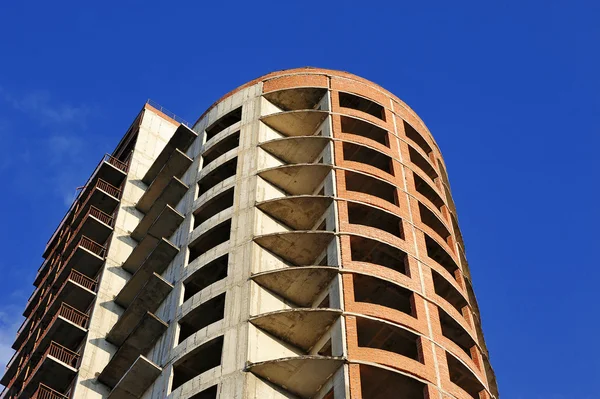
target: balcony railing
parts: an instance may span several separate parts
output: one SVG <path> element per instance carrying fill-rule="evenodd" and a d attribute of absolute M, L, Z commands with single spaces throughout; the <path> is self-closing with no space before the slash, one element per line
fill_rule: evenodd
<path fill-rule="evenodd" d="M 81 273 L 76 270 L 71 270 L 68 280 L 71 280 L 90 290 L 91 291 L 95 291 L 97 283 L 94 279 L 88 277 Z"/>
<path fill-rule="evenodd" d="M 90 190 L 85 199 L 77 202 L 81 203 L 75 207 L 75 212 L 72 220 L 78 219 L 77 218 L 81 212 L 85 207 L 94 193 L 94 190 L 97 189 L 101 190 L 118 199 L 120 199 L 121 193 L 121 189 L 120 189 L 101 179 L 98 179 L 95 184 L 93 188 Z"/>
<path fill-rule="evenodd" d="M 53 341 L 52 341 L 50 345 L 44 354 L 40 359 L 32 372 L 26 378 L 22 385 L 21 392 L 25 388 L 32 378 L 37 372 L 47 357 L 50 356 L 64 363 L 73 368 L 77 368 L 80 355 L 78 353 L 71 350 Z"/>
<path fill-rule="evenodd" d="M 69 399 L 68 396 L 61 394 L 61 393 L 54 390 L 43 384 L 40 384 L 38 388 L 34 394 L 31 398 L 32 399 Z"/>
<path fill-rule="evenodd" d="M 119 169 L 126 173 L 127 173 L 128 167 L 128 163 L 123 162 L 121 161 L 109 154 L 106 154 L 103 159 L 104 162 L 106 162 Z"/>

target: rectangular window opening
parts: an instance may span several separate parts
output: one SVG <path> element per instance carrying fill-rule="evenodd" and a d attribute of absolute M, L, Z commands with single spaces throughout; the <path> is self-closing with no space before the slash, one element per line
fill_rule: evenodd
<path fill-rule="evenodd" d="M 376 228 L 387 232 L 399 238 L 404 239 L 404 236 L 401 218 L 391 213 L 378 208 L 358 203 L 347 202 L 349 222 L 352 224 L 356 224 Z"/>
<path fill-rule="evenodd" d="M 479 398 L 479 394 L 484 388 L 484 387 L 475 376 L 472 371 L 468 369 L 465 365 L 448 352 L 446 353 L 448 369 L 451 381 L 462 389 L 470 396 L 474 399 Z"/>
<path fill-rule="evenodd" d="M 440 322 L 443 336 L 449 339 L 462 349 L 467 356 L 471 357 L 470 349 L 476 345 L 474 341 L 464 328 L 442 309 L 438 308 Z"/>
<path fill-rule="evenodd" d="M 240 131 L 237 131 L 210 147 L 208 150 L 203 153 L 203 167 L 205 167 L 211 163 L 220 156 L 239 146 Z"/>
<path fill-rule="evenodd" d="M 428 176 L 433 180 L 434 180 L 439 176 L 435 170 L 431 165 L 428 160 L 411 147 L 409 145 L 409 153 L 410 161 L 421 170 Z"/>
<path fill-rule="evenodd" d="M 353 275 L 354 298 L 356 302 L 370 303 L 397 310 L 414 317 L 411 291 L 390 282 L 366 275 L 358 274 Z"/>
<path fill-rule="evenodd" d="M 221 364 L 222 351 L 224 338 L 220 336 L 201 345 L 197 348 L 187 354 L 173 365 L 173 374 L 172 391 L 193 378 Z"/>
<path fill-rule="evenodd" d="M 199 330 L 224 318 L 225 300 L 225 293 L 220 295 L 207 301 L 194 309 L 187 314 L 179 321 L 180 329 L 178 344 L 182 342 L 187 338 Z"/>
<path fill-rule="evenodd" d="M 189 259 L 188 263 L 190 263 L 206 252 L 215 247 L 229 240 L 231 229 L 231 219 L 229 219 L 208 230 L 189 245 Z"/>
<path fill-rule="evenodd" d="M 229 208 L 233 206 L 234 198 L 234 189 L 233 187 L 220 194 L 215 196 L 209 200 L 205 203 L 193 213 L 194 218 L 193 229 L 197 228 L 198 226 L 206 221 L 220 212 Z"/>
<path fill-rule="evenodd" d="M 214 385 L 202 391 L 197 394 L 190 397 L 189 399 L 217 399 L 218 389 L 218 385 Z"/>
<path fill-rule="evenodd" d="M 364 112 L 384 121 L 385 121 L 385 112 L 384 107 L 377 103 L 371 100 L 352 94 L 343 92 L 339 92 L 339 99 L 340 107 L 354 109 L 359 111 Z"/>
<path fill-rule="evenodd" d="M 351 191 L 359 192 L 377 197 L 397 206 L 397 195 L 396 188 L 392 185 L 382 180 L 363 174 L 344 170 L 346 186 L 346 190 Z"/>
<path fill-rule="evenodd" d="M 405 375 L 390 371 L 377 367 L 362 364 L 359 366 L 360 370 L 361 392 L 363 399 L 385 399 L 402 397 L 408 399 L 425 399 L 425 383 Z"/>
<path fill-rule="evenodd" d="M 454 307 L 458 312 L 462 314 L 462 309 L 468 305 L 467 301 L 457 289 L 451 284 L 441 275 L 439 273 L 432 269 L 432 273 L 434 285 L 434 289 L 436 294 L 444 299 Z"/>
<path fill-rule="evenodd" d="M 405 275 L 409 276 L 408 263 L 407 254 L 400 249 L 379 241 L 357 236 L 350 236 L 351 257 L 352 261 L 371 263 L 389 268 Z"/>
<path fill-rule="evenodd" d="M 361 317 L 356 318 L 357 325 L 358 347 L 365 347 L 383 350 L 401 355 L 417 361 L 421 361 L 420 359 L 418 345 L 418 336 L 415 334 L 401 328 L 393 326 L 383 322 Z"/>
<path fill-rule="evenodd" d="M 343 142 L 343 156 L 344 160 L 349 161 L 356 162 L 375 167 L 391 175 L 394 175 L 391 157 L 365 146 L 347 142 Z"/>
<path fill-rule="evenodd" d="M 451 234 L 446 227 L 436 215 L 430 210 L 426 206 L 419 202 L 419 209 L 421 221 L 426 225 L 436 232 L 443 241 L 447 242 L 447 241 Z"/>
<path fill-rule="evenodd" d="M 206 141 L 208 141 L 222 131 L 240 121 L 242 116 L 242 107 L 240 107 L 223 116 L 213 123 L 210 127 L 206 129 Z"/>
<path fill-rule="evenodd" d="M 404 128 L 406 136 L 419 146 L 428 156 L 432 151 L 432 149 L 422 135 L 418 132 L 409 124 L 405 121 L 403 121 Z"/>
<path fill-rule="evenodd" d="M 203 177 L 198 183 L 198 198 L 205 193 L 211 188 L 230 177 L 236 175 L 237 163 L 237 156 L 219 166 L 213 170 Z"/>
<path fill-rule="evenodd" d="M 436 206 L 438 210 L 442 211 L 442 208 L 445 204 L 443 200 L 431 185 L 430 185 L 417 174 L 413 173 L 414 183 L 416 191 L 418 192 L 430 201 Z"/>
<path fill-rule="evenodd" d="M 342 133 L 361 136 L 372 140 L 389 148 L 389 138 L 388 133 L 385 129 L 368 122 L 346 116 L 341 116 L 341 127 Z"/>

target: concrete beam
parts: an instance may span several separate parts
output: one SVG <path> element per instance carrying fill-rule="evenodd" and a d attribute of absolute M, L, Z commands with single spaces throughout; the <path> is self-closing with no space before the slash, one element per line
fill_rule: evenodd
<path fill-rule="evenodd" d="M 305 266 L 301 267 L 292 267 L 269 271 L 250 276 L 256 283 L 274 293 L 300 306 L 307 307 L 311 306 L 321 292 L 328 286 L 339 271 L 337 267 L 317 266 Z"/>
<path fill-rule="evenodd" d="M 312 398 L 344 362 L 343 358 L 315 356 L 299 356 L 249 364 L 246 369 L 261 378 L 265 379 L 302 398 Z"/>
<path fill-rule="evenodd" d="M 132 366 L 141 354 L 147 353 L 168 327 L 166 323 L 151 313 L 147 312 L 142 320 L 124 342 L 100 374 L 98 380 L 111 388 L 115 387 L 122 378 Z"/>
<path fill-rule="evenodd" d="M 136 205 L 136 208 L 146 214 L 148 214 L 152 207 L 159 201 L 166 205 L 176 206 L 183 197 L 189 188 L 188 186 L 176 177 L 174 176 L 167 180 L 167 184 L 160 187 L 155 181 L 144 194 Z"/>
<path fill-rule="evenodd" d="M 131 237 L 140 242 L 147 234 L 149 234 L 155 237 L 169 237 L 174 233 L 185 218 L 182 214 L 169 205 L 165 205 L 160 212 L 152 212 L 152 214 L 147 214 L 138 225 L 131 234 Z"/>
<path fill-rule="evenodd" d="M 268 126 L 286 136 L 310 136 L 316 134 L 318 128 L 328 116 L 328 111 L 312 110 L 299 110 L 297 111 L 289 111 L 277 113 L 261 117 L 260 119 Z"/>
<path fill-rule="evenodd" d="M 263 170 L 258 173 L 260 177 L 291 195 L 312 195 L 321 184 L 327 175 L 332 169 L 332 165 L 322 164 L 297 164 L 293 165 L 285 165 Z"/>
<path fill-rule="evenodd" d="M 259 209 L 275 219 L 296 230 L 308 230 L 313 228 L 329 207 L 333 201 L 333 197 L 318 196 L 312 195 L 304 195 L 300 196 L 290 196 L 273 199 L 256 204 Z"/>
<path fill-rule="evenodd" d="M 189 165 L 181 172 L 183 165 L 179 165 L 177 162 L 173 163 L 172 157 L 174 156 L 181 160 L 185 159 L 180 154 L 189 159 L 185 154 L 184 154 L 198 135 L 188 127 L 182 124 L 176 130 L 148 171 L 145 175 L 142 180 L 145 184 L 150 185 L 158 176 L 158 175 L 163 173 L 169 177 L 173 176 L 180 177 L 188 169 Z M 164 167 L 171 168 L 173 167 L 173 173 L 164 173 L 168 171 L 163 171 Z M 175 173 L 175 170 L 179 170 L 179 173 Z"/>
<path fill-rule="evenodd" d="M 284 111 L 313 109 L 320 101 L 327 92 L 327 88 L 302 87 L 304 88 L 295 88 L 276 91 L 263 94 L 263 97 Z"/>
<path fill-rule="evenodd" d="M 108 334 L 106 339 L 110 342 L 118 346 L 122 345 L 125 340 L 142 319 L 147 312 L 155 312 L 164 300 L 173 289 L 173 285 L 154 272 L 132 301 Z"/>
<path fill-rule="evenodd" d="M 257 244 L 294 265 L 298 266 L 313 265 L 317 257 L 324 252 L 335 235 L 332 231 L 289 231 L 263 235 L 255 237 L 254 240 Z"/>
<path fill-rule="evenodd" d="M 124 308 L 128 308 L 138 294 L 146 284 L 153 274 L 162 274 L 179 251 L 179 249 L 165 239 L 161 239 L 150 254 L 115 298 L 115 302 Z"/>
<path fill-rule="evenodd" d="M 136 399 L 140 398 L 162 372 L 162 368 L 158 366 L 143 356 L 140 355 L 119 381 L 107 397 L 109 399 Z"/>
<path fill-rule="evenodd" d="M 331 139 L 327 137 L 319 136 L 301 136 L 297 137 L 289 137 L 280 139 L 270 140 L 259 144 L 259 147 L 285 162 L 289 164 L 308 163 L 313 163 L 323 151 Z"/>
<path fill-rule="evenodd" d="M 298 309 L 288 309 L 264 314 L 252 317 L 249 320 L 252 324 L 285 342 L 303 350 L 308 353 L 311 349 L 326 332 L 331 325 L 341 316 L 342 311 L 335 309 L 325 309 L 302 308 Z"/>

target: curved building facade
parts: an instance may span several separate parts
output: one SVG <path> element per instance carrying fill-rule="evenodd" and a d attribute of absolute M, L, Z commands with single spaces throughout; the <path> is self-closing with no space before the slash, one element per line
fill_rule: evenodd
<path fill-rule="evenodd" d="M 420 118 L 400 99 L 374 83 L 344 72 L 311 68 L 274 72 L 240 87 L 215 103 L 192 127 L 157 106 L 146 104 L 115 150 L 101 162 L 50 241 L 35 282 L 36 289 L 24 314 L 27 318 L 13 346 L 16 352 L 2 380 L 7 398 L 194 398 L 439 399 L 498 398 L 497 386 L 482 333 L 480 318 L 444 162 L 437 144 Z"/>

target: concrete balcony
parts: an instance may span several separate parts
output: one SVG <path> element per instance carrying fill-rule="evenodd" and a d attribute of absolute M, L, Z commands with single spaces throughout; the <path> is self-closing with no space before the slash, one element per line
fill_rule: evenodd
<path fill-rule="evenodd" d="M 56 391 L 45 385 L 40 383 L 37 389 L 31 398 L 32 399 L 69 399 L 68 396 Z"/>
<path fill-rule="evenodd" d="M 79 243 L 79 239 L 84 236 L 97 243 L 105 243 L 113 231 L 114 219 L 113 215 L 105 213 L 95 207 L 91 206 L 81 220 L 81 222 L 70 235 L 69 239 L 64 248 L 65 253 L 69 253 L 73 247 Z"/>
<path fill-rule="evenodd" d="M 301 267 L 292 267 L 274 270 L 256 274 L 251 277 L 257 284 L 299 306 L 308 307 L 312 305 L 316 299 L 331 282 L 335 276 L 339 271 L 338 267 L 318 266 L 303 266 Z"/>
<path fill-rule="evenodd" d="M 319 391 L 319 390 L 329 379 L 344 363 L 344 359 L 336 357 L 314 356 L 305 355 L 307 356 L 290 357 L 248 364 L 246 370 L 261 378 L 266 380 L 301 398 L 313 398 Z"/>
<path fill-rule="evenodd" d="M 106 339 L 110 342 L 118 346 L 122 345 L 127 338 L 141 321 L 145 316 L 147 312 L 155 312 L 167 296 L 172 291 L 173 286 L 159 275 L 154 272 L 131 301 L 127 292 L 120 297 L 116 297 L 115 301 L 126 309 L 117 322 L 110 331 Z M 133 291 L 136 288 L 129 288 Z"/>
<path fill-rule="evenodd" d="M 289 164 L 312 163 L 322 153 L 325 148 L 331 141 L 331 139 L 323 136 L 300 136 L 296 137 L 288 137 L 280 139 L 270 140 L 259 144 L 259 147 L 285 162 Z"/>
<path fill-rule="evenodd" d="M 305 266 L 314 265 L 317 257 L 323 253 L 335 236 L 335 233 L 328 231 L 287 231 L 256 236 L 254 240 L 257 244 L 295 266 Z"/>
<path fill-rule="evenodd" d="M 173 176 L 166 180 L 166 184 L 163 185 L 156 181 L 152 184 L 144 194 L 136 205 L 139 210 L 147 215 L 155 208 L 161 209 L 166 205 L 176 206 L 183 197 L 189 188 L 189 187 L 180 180 L 177 176 Z"/>
<path fill-rule="evenodd" d="M 141 354 L 121 378 L 111 391 L 107 398 L 110 399 L 136 398 L 140 398 L 160 374 L 162 372 L 162 368 L 161 368 L 143 356 Z"/>
<path fill-rule="evenodd" d="M 178 252 L 180 249 L 165 238 L 157 238 L 151 235 L 146 235 L 138 245 L 134 249 L 130 255 L 123 264 L 122 268 L 132 274 L 133 274 L 144 264 L 147 259 L 154 251 L 159 251 L 153 256 L 159 256 L 160 253 L 164 253 L 165 257 L 161 258 L 163 263 L 165 263 L 163 270 L 167 267 L 170 262 Z"/>
<path fill-rule="evenodd" d="M 309 230 L 315 227 L 317 223 L 333 202 L 333 197 L 329 197 L 313 195 L 300 195 L 298 196 L 290 196 L 273 199 L 261 202 L 256 205 L 259 209 L 275 219 L 296 230 Z"/>
<path fill-rule="evenodd" d="M 147 234 L 156 237 L 169 237 L 174 233 L 186 217 L 169 205 L 165 205 L 162 209 L 152 207 L 157 211 L 148 213 L 140 222 L 131 234 L 131 237 L 138 241 L 142 241 Z"/>
<path fill-rule="evenodd" d="M 20 376 L 27 367 L 28 363 L 36 363 L 53 341 L 65 347 L 77 347 L 86 335 L 89 316 L 85 313 L 79 311 L 66 303 L 62 303 L 58 311 L 50 322 L 40 334 L 38 338 L 32 343 L 33 347 L 28 351 L 27 346 L 15 354 L 6 368 L 6 371 L 0 382 L 6 386 L 11 386 Z"/>
<path fill-rule="evenodd" d="M 295 110 L 308 110 L 316 108 L 319 103 L 327 93 L 327 88 L 307 87 L 284 89 L 263 94 L 263 97 L 279 108 L 286 111 Z"/>
<path fill-rule="evenodd" d="M 129 162 L 125 162 L 121 161 L 114 157 L 109 154 L 106 154 L 98 166 L 94 175 L 92 175 L 107 182 L 116 187 L 120 186 L 123 181 L 127 175 L 129 167 Z"/>
<path fill-rule="evenodd" d="M 315 192 L 323 182 L 325 178 L 333 168 L 332 165 L 322 164 L 297 164 L 280 166 L 263 170 L 258 173 L 259 176 L 268 182 L 281 189 L 290 195 L 310 195 L 315 194 Z"/>
<path fill-rule="evenodd" d="M 252 317 L 249 320 L 252 324 L 279 339 L 300 349 L 308 354 L 311 349 L 341 315 L 343 311 L 336 309 L 329 309 L 321 308 L 317 309 L 309 308 L 295 308 L 272 312 Z"/>
<path fill-rule="evenodd" d="M 51 342 L 45 353 L 32 371 L 23 383 L 21 392 L 19 393 L 18 398 L 29 398 L 39 389 L 39 385 L 42 384 L 56 391 L 64 391 L 69 387 L 78 370 L 80 354 L 62 346 L 55 342 Z"/>
<path fill-rule="evenodd" d="M 176 130 L 148 171 L 142 179 L 145 184 L 149 186 L 157 182 L 157 187 L 166 185 L 172 176 L 180 178 L 191 164 L 191 159 L 184 154 L 198 135 L 186 125 L 181 124 Z"/>
<path fill-rule="evenodd" d="M 280 133 L 286 136 L 310 136 L 318 133 L 317 129 L 324 122 L 328 115 L 328 111 L 314 110 L 295 110 L 276 113 L 264 116 L 259 119 L 268 126 Z"/>
<path fill-rule="evenodd" d="M 104 369 L 99 375 L 98 380 L 113 389 L 133 366 L 136 361 L 143 354 L 148 352 L 168 327 L 166 323 L 151 313 L 147 312 L 140 322 L 128 336 Z"/>

